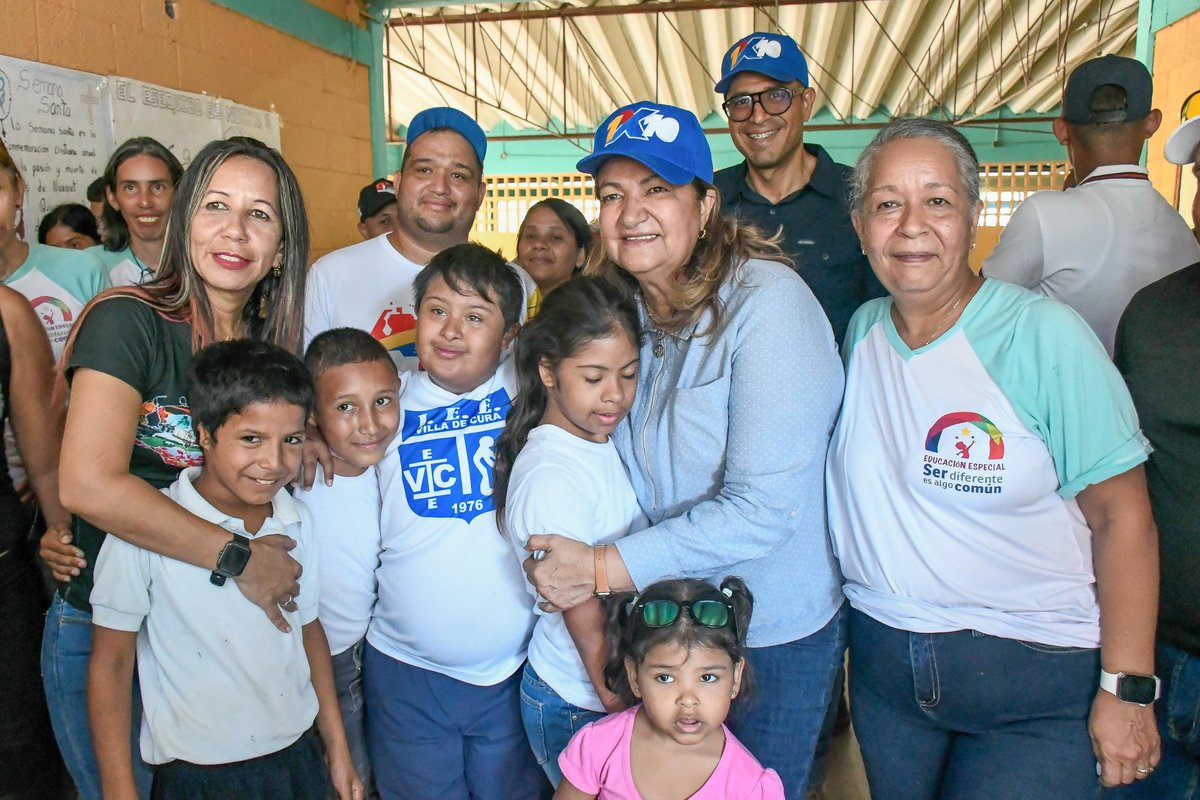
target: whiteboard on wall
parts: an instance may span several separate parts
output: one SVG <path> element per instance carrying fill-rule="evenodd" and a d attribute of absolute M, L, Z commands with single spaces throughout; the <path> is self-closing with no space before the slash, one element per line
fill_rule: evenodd
<path fill-rule="evenodd" d="M 86 187 L 102 174 L 113 147 L 113 131 L 107 103 L 106 79 L 101 76 L 0 56 L 0 134 L 26 182 L 27 192 L 23 206 L 27 239 L 35 238 L 37 224 L 46 211 L 64 202 L 86 202 Z"/>
<path fill-rule="evenodd" d="M 120 76 L 100 76 L 0 55 L 0 134 L 26 180 L 25 238 L 35 239 L 37 224 L 46 211 L 64 202 L 86 203 L 86 187 L 103 173 L 109 156 L 118 144 L 134 136 L 152 136 L 170 149 L 186 167 L 203 146 L 212 140 L 237 135 L 250 135 L 280 150 L 280 121 L 278 113 L 253 108 L 222 98 L 182 91 Z"/>

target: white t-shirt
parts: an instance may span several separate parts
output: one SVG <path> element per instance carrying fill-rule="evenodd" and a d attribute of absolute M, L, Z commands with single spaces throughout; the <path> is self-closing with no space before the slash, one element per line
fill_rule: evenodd
<path fill-rule="evenodd" d="M 996 636 L 1062 646 L 1095 647 L 1100 643 L 1091 534 L 1074 497 L 1088 486 L 1127 471 L 1145 460 L 1149 451 L 1124 382 L 1085 323 L 1070 309 L 1019 287 L 987 280 L 952 327 L 931 344 L 913 351 L 900 339 L 890 314 L 891 298 L 869 301 L 853 316 L 844 345 L 848 386 L 828 458 L 827 483 L 831 536 L 845 579 L 844 592 L 854 607 L 891 627 L 921 633 L 972 629 Z"/>
<path fill-rule="evenodd" d="M 413 281 L 423 267 L 400 254 L 384 234 L 377 237 L 331 252 L 315 262 L 307 277 L 305 312 L 305 347 L 317 335 L 332 328 L 351 327 L 367 331 L 388 349 L 400 372 L 418 369 L 415 339 L 416 311 L 413 293 Z M 513 265 L 521 279 L 525 292 L 525 305 L 519 320 L 523 322 L 531 305 L 540 301 L 535 282 L 521 269 Z"/>
<path fill-rule="evenodd" d="M 154 272 L 142 264 L 133 253 L 130 245 L 119 251 L 108 251 L 103 246 L 99 245 L 85 251 L 95 255 L 103 261 L 109 270 L 110 283 L 115 287 L 122 286 L 139 285 L 147 282 L 154 277 Z"/>
<path fill-rule="evenodd" d="M 1111 356 L 1118 322 L 1133 295 L 1146 285 L 1200 260 L 1200 247 L 1183 219 L 1144 177 L 1105 177 L 1115 175 L 1146 176 L 1147 170 L 1135 164 L 1097 167 L 1082 184 L 1066 191 L 1039 191 L 1021 203 L 1007 225 L 995 249 L 983 266 L 984 275 L 1033 289 L 1072 307 L 1088 322 Z"/>
<path fill-rule="evenodd" d="M 311 490 L 297 489 L 294 496 L 304 502 L 312 514 L 317 555 L 322 566 L 319 616 L 333 656 L 341 653 L 361 640 L 366 632 L 376 602 L 376 583 L 375 572 L 380 560 L 381 541 L 379 524 L 380 504 L 379 484 L 375 469 L 371 468 L 358 477 L 336 476 L 331 487 L 325 484 L 323 474 L 319 467 Z"/>
<path fill-rule="evenodd" d="M 75 321 L 86 304 L 98 293 L 109 286 L 109 279 L 102 261 L 90 253 L 29 242 L 29 253 L 23 264 L 2 282 L 28 299 L 47 333 L 56 360 L 61 357 L 66 340 Z"/>
<path fill-rule="evenodd" d="M 628 472 L 611 441 L 592 443 L 551 424 L 542 424 L 531 431 L 511 470 L 505 511 L 506 533 L 517 552 L 518 565 L 528 554 L 524 548 L 530 534 L 558 533 L 591 545 L 613 542 L 633 530 L 640 530 L 647 525 L 630 482 Z M 604 710 L 560 613 L 543 614 L 534 608 L 538 618 L 529 646 L 528 660 L 540 677 L 568 703 L 599 712 Z M 529 594 L 536 598 L 536 590 L 528 587 Z"/>
<path fill-rule="evenodd" d="M 516 387 L 509 364 L 503 362 L 494 376 L 471 392 L 457 396 L 436 386 L 425 372 L 406 374 L 400 398 L 402 414 L 401 429 L 378 468 L 382 498 L 381 524 L 383 549 L 377 575 L 379 597 L 367 636 L 370 644 L 394 659 L 475 685 L 491 686 L 511 676 L 523 663 L 534 618 L 523 572 L 497 527 L 492 492 L 494 445 L 503 429 Z"/>
<path fill-rule="evenodd" d="M 311 518 L 306 507 L 282 490 L 273 498 L 273 512 L 256 535 L 247 534 L 241 520 L 227 516 L 203 499 L 191 485 L 202 468 L 187 468 L 164 493 L 187 510 L 230 531 L 252 538 L 282 532 L 298 542 L 290 554 L 303 566 L 302 591 L 297 597 L 298 611 L 283 613 L 293 630 L 284 634 L 228 580 L 221 588 L 209 583 L 210 571 L 138 548 L 113 535 L 106 537 L 95 567 L 95 583 L 91 596 L 94 624 L 111 629 L 137 632 L 137 666 L 144 710 L 140 738 L 142 756 L 147 763 L 160 764 L 178 759 L 197 764 L 227 764 L 277 752 L 294 743 L 313 724 L 318 707 L 300 627 L 317 619 L 319 570 L 313 547 Z"/>

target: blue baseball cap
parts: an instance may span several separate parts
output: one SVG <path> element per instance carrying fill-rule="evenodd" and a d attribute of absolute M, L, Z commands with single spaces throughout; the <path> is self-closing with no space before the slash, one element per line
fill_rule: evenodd
<path fill-rule="evenodd" d="M 795 40 L 786 35 L 762 32 L 755 32 L 743 38 L 730 47 L 721 61 L 722 76 L 713 89 L 719 94 L 725 94 L 733 77 L 742 72 L 755 72 L 782 82 L 798 81 L 807 88 L 809 84 L 808 63 Z"/>
<path fill-rule="evenodd" d="M 686 184 L 697 178 L 708 184 L 713 182 L 713 165 L 711 151 L 699 120 L 692 112 L 674 106 L 645 101 L 624 106 L 611 113 L 596 131 L 592 153 L 578 162 L 577 169 L 584 174 L 595 176 L 604 162 L 614 156 L 623 156 L 636 160 L 670 183 L 676 185 Z"/>
<path fill-rule="evenodd" d="M 460 134 L 473 149 L 482 165 L 486 154 L 487 142 L 485 133 L 476 121 L 462 111 L 449 107 L 434 107 L 422 111 L 413 117 L 406 130 L 406 147 L 410 146 L 423 134 L 433 130 L 448 129 Z"/>

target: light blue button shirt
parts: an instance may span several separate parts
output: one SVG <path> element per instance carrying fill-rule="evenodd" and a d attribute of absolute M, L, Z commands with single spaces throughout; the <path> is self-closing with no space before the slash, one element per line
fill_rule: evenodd
<path fill-rule="evenodd" d="M 642 304 L 641 315 L 647 333 L 642 346 L 637 395 L 629 417 L 612 436 L 651 526 L 616 543 L 637 588 L 663 578 L 694 577 L 718 581 L 731 574 L 745 579 L 756 600 L 747 643 L 758 648 L 795 641 L 821 629 L 839 607 L 843 596 L 827 530 L 824 479 L 826 452 L 842 396 L 845 379 L 827 317 L 805 283 L 782 264 L 751 259 L 734 271 L 719 291 L 722 324 L 706 334 L 707 318 L 675 336 L 656 331 Z"/>

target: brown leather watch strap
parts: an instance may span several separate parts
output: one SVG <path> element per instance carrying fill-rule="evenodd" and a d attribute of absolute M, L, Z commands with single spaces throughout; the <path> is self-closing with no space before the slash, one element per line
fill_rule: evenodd
<path fill-rule="evenodd" d="M 607 573 L 606 560 L 607 544 L 601 544 L 593 548 L 595 567 L 595 588 L 594 595 L 597 597 L 606 597 L 612 594 L 609 584 Z"/>

